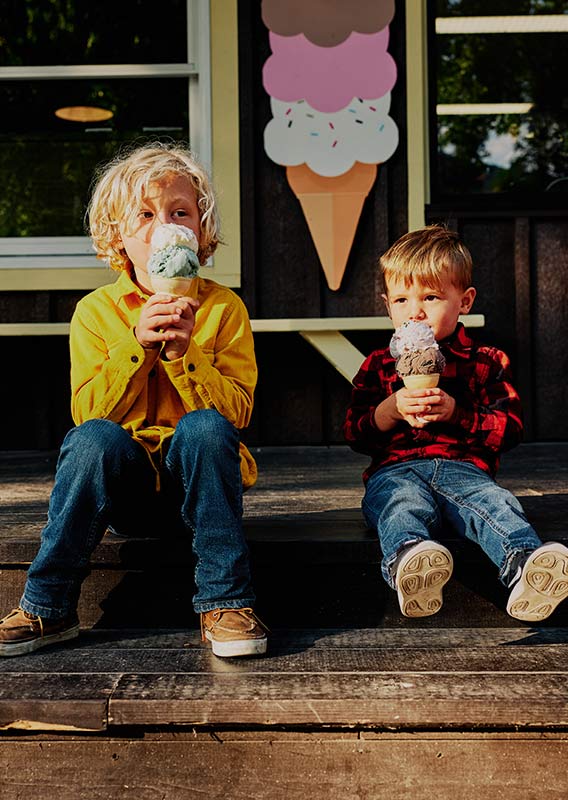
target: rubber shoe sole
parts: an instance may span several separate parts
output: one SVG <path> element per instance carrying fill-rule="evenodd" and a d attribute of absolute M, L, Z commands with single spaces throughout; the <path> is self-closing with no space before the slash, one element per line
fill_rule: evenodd
<path fill-rule="evenodd" d="M 205 631 L 205 637 L 211 644 L 213 654 L 219 657 L 229 657 L 256 656 L 265 654 L 267 650 L 267 637 L 252 639 L 246 639 L 221 642 L 215 639 L 209 631 Z"/>
<path fill-rule="evenodd" d="M 79 636 L 80 628 L 79 623 L 77 625 L 56 633 L 42 637 L 39 637 L 21 642 L 12 642 L 0 643 L 0 657 L 3 656 L 7 657 L 23 655 L 33 652 L 44 647 L 73 639 Z"/>
<path fill-rule="evenodd" d="M 437 613 L 441 609 L 443 602 L 442 591 L 451 576 L 453 569 L 453 559 L 451 553 L 443 546 L 436 542 L 430 541 L 424 541 L 410 548 L 402 557 L 397 568 L 396 579 L 397 593 L 401 612 L 405 617 L 416 618 L 430 616 Z"/>
<path fill-rule="evenodd" d="M 521 576 L 511 591 L 507 605 L 507 613 L 517 619 L 530 622 L 539 622 L 549 617 L 559 604 L 568 597 L 568 548 L 559 543 L 552 542 L 541 546 L 530 555 L 524 565 Z"/>

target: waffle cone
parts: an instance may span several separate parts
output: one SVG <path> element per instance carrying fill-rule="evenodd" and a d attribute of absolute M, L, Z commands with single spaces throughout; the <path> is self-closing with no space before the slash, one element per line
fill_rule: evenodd
<path fill-rule="evenodd" d="M 197 297 L 197 278 L 177 277 L 172 278 L 155 275 L 151 275 L 150 279 L 152 287 L 156 293 L 165 293 L 180 296 L 184 296 Z"/>
<path fill-rule="evenodd" d="M 403 381 L 406 388 L 412 389 L 435 388 L 438 384 L 440 375 L 437 373 L 432 373 L 430 374 L 417 374 L 405 376 L 403 377 Z"/>
<path fill-rule="evenodd" d="M 377 165 L 356 162 L 348 172 L 335 177 L 318 176 L 305 164 L 286 168 L 288 182 L 300 203 L 313 240 L 330 289 L 339 290 L 365 199 L 376 179 Z"/>

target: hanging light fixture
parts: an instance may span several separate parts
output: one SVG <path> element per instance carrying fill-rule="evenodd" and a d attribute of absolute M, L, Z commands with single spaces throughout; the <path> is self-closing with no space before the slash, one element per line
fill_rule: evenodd
<path fill-rule="evenodd" d="M 113 117 L 113 112 L 107 109 L 93 106 L 70 106 L 57 109 L 54 113 L 58 118 L 75 122 L 88 123 L 105 121 Z"/>

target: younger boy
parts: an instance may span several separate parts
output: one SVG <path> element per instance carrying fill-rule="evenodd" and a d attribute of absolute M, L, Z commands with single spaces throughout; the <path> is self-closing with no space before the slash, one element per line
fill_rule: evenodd
<path fill-rule="evenodd" d="M 543 544 L 527 520 L 517 498 L 494 482 L 500 454 L 518 444 L 522 434 L 520 398 L 511 384 L 509 359 L 502 351 L 472 342 L 457 317 L 470 311 L 477 291 L 471 285 L 472 255 L 454 233 L 441 226 L 431 226 L 405 234 L 380 260 L 387 309 L 395 328 L 410 320 L 428 323 L 447 362 L 438 388 L 411 390 L 403 387 L 388 348 L 377 350 L 368 357 L 353 380 L 354 388 L 344 427 L 345 437 L 353 449 L 370 455 L 373 461 L 363 475 L 366 486 L 362 507 L 368 526 L 377 529 L 383 554 L 382 574 L 397 593 L 402 614 L 411 618 L 433 615 L 442 607 L 442 588 L 451 576 L 453 565 L 451 553 L 434 538 L 445 525 L 479 544 L 499 569 L 500 580 L 511 589 L 506 609 L 512 617 L 534 622 L 547 618 L 568 594 L 568 547 L 554 542 Z"/>
<path fill-rule="evenodd" d="M 72 412 L 76 426 L 63 441 L 40 550 L 30 567 L 20 607 L 0 621 L 0 655 L 19 655 L 78 636 L 77 603 L 91 554 L 109 525 L 117 532 L 131 535 L 162 534 L 176 528 L 191 539 L 196 557 L 194 609 L 201 617 L 202 634 L 217 656 L 259 655 L 267 651 L 266 631 L 251 609 L 255 599 L 251 583 L 248 552 L 242 529 L 242 491 L 256 481 L 256 464 L 240 440 L 239 431 L 249 423 L 257 374 L 251 328 L 244 304 L 232 291 L 208 279 L 198 278 L 197 299 L 152 293 L 147 268 L 152 234 L 159 225 L 172 223 L 190 228 L 197 238 L 201 265 L 216 249 L 219 239 L 215 200 L 209 178 L 187 148 L 154 143 L 118 156 L 99 176 L 89 208 L 90 231 L 97 254 L 121 273 L 116 282 L 93 292 L 79 302 L 71 323 L 71 356 Z"/>

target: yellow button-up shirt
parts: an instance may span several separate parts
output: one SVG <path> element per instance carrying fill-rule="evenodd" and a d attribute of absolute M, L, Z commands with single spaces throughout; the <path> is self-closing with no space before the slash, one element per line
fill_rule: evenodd
<path fill-rule="evenodd" d="M 200 302 L 189 346 L 183 357 L 173 361 L 160 359 L 160 349 L 144 349 L 137 340 L 134 331 L 142 308 L 148 297 L 124 271 L 115 283 L 99 288 L 80 300 L 73 315 L 70 334 L 72 415 L 77 425 L 89 419 L 102 418 L 117 422 L 145 447 L 156 467 L 160 466 L 163 443 L 172 436 L 177 423 L 184 414 L 199 409 L 214 408 L 239 430 L 249 425 L 257 376 L 253 337 L 246 308 L 235 292 L 208 279 L 199 278 L 198 298 Z M 242 442 L 240 450 L 243 485 L 246 489 L 254 484 L 257 474 L 256 463 Z"/>

